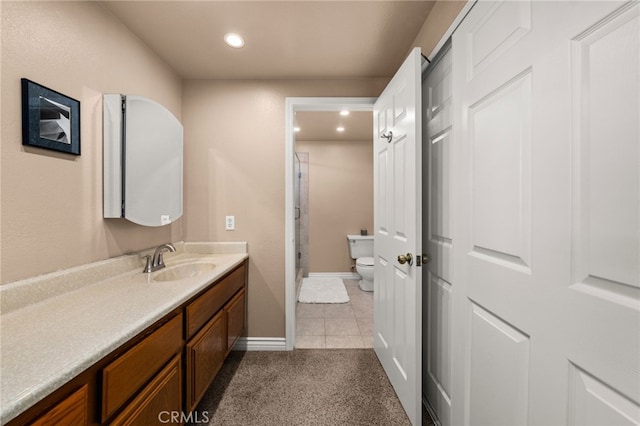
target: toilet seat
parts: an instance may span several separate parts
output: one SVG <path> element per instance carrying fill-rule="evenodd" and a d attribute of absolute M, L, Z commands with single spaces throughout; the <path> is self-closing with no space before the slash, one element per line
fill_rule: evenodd
<path fill-rule="evenodd" d="M 374 282 L 373 284 L 375 266 L 374 265 L 374 257 L 362 257 L 357 259 L 356 260 L 356 270 L 359 275 L 362 279 L 358 283 L 360 288 L 364 291 L 374 291 Z"/>
<path fill-rule="evenodd" d="M 356 265 L 361 266 L 367 267 L 367 266 L 371 267 L 374 266 L 374 258 L 372 257 L 361 257 L 356 260 Z"/>

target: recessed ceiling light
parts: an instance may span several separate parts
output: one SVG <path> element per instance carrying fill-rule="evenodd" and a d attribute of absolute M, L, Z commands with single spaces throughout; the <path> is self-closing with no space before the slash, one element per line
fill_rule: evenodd
<path fill-rule="evenodd" d="M 299 132 L 301 130 L 300 127 L 294 127 L 294 132 Z"/>
<path fill-rule="evenodd" d="M 234 48 L 239 48 L 243 47 L 245 43 L 243 38 L 239 35 L 234 33 L 229 33 L 224 36 L 224 40 L 226 44 Z"/>
<path fill-rule="evenodd" d="M 340 115 L 342 116 L 346 116 L 349 115 L 350 112 L 346 110 L 342 110 L 341 112 L 340 110 Z"/>
<path fill-rule="evenodd" d="M 338 128 L 337 126 L 336 131 L 340 132 L 344 132 L 345 130 L 345 128 L 341 126 L 339 127 Z"/>

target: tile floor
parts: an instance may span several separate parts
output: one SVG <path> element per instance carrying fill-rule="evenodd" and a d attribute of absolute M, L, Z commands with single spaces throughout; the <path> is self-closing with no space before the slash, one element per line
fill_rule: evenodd
<path fill-rule="evenodd" d="M 373 348 L 373 293 L 360 290 L 357 280 L 343 280 L 351 302 L 343 304 L 309 304 L 297 303 L 296 310 L 296 348 L 305 349 L 332 348 Z"/>

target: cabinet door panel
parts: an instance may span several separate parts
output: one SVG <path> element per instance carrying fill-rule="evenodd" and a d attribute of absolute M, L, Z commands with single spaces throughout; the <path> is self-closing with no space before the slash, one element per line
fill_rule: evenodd
<path fill-rule="evenodd" d="M 180 314 L 161 327 L 104 369 L 102 374 L 103 378 L 103 395 L 102 418 L 103 422 L 146 383 L 173 355 L 177 353 L 182 345 L 182 314 Z"/>
<path fill-rule="evenodd" d="M 86 385 L 62 401 L 36 420 L 33 424 L 38 426 L 63 424 L 68 425 L 87 425 L 87 411 L 88 391 Z"/>
<path fill-rule="evenodd" d="M 227 353 L 230 352 L 233 346 L 243 332 L 245 327 L 245 291 L 241 290 L 228 304 L 225 308 L 227 315 L 228 329 L 227 344 Z"/>
<path fill-rule="evenodd" d="M 223 309 L 186 345 L 187 369 L 187 404 L 190 411 L 193 410 L 216 375 L 223 364 L 226 353 L 227 340 L 226 325 L 226 317 Z"/>
<path fill-rule="evenodd" d="M 181 369 L 180 356 L 176 356 L 125 409 L 113 422 L 112 425 L 138 425 L 142 426 L 154 424 L 165 423 L 182 410 L 182 402 Z"/>

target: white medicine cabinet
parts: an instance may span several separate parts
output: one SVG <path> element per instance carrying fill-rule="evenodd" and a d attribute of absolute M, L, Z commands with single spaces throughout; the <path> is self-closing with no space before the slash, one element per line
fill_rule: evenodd
<path fill-rule="evenodd" d="M 183 127 L 176 117 L 164 107 L 151 99 L 135 95 L 105 94 L 103 98 L 104 188 L 104 218 L 125 218 L 137 224 L 148 226 L 163 226 L 175 221 L 183 214 Z"/>

